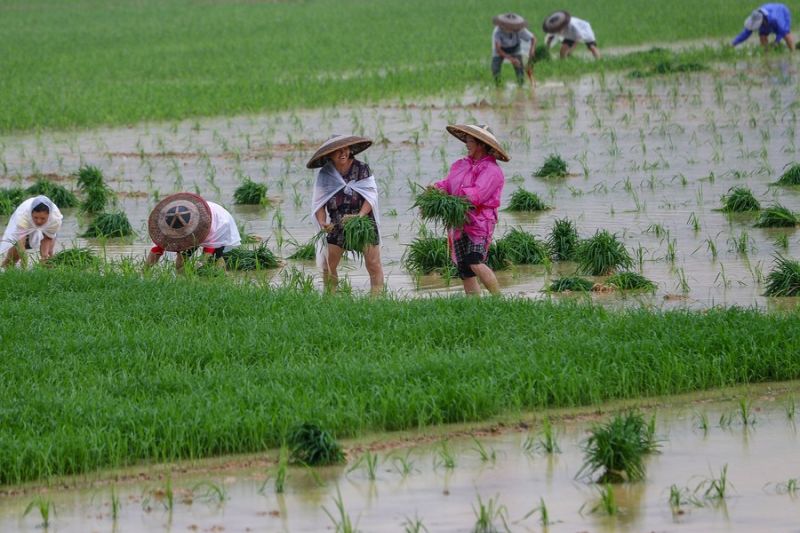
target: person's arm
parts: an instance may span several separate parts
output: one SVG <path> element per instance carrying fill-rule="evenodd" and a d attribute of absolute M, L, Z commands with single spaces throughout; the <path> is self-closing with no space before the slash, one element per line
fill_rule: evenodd
<path fill-rule="evenodd" d="M 315 216 L 317 221 L 324 231 L 329 232 L 334 228 L 332 224 L 327 223 L 326 210 L 324 205 L 315 212 Z"/>
<path fill-rule="evenodd" d="M 499 41 L 495 41 L 495 49 L 499 56 L 505 60 L 509 60 L 513 65 L 518 66 L 519 60 L 515 57 L 505 53 L 500 45 Z"/>
<path fill-rule="evenodd" d="M 740 34 L 735 37 L 731 43 L 731 45 L 735 47 L 748 39 L 752 34 L 752 30 L 744 29 Z"/>
<path fill-rule="evenodd" d="M 528 53 L 530 59 L 534 59 L 535 57 L 535 51 L 537 43 L 536 35 L 531 32 L 531 43 L 529 51 L 529 55 Z"/>
<path fill-rule="evenodd" d="M 52 256 L 55 242 L 55 239 L 45 235 L 42 239 L 40 246 L 40 262 L 44 262 Z"/>

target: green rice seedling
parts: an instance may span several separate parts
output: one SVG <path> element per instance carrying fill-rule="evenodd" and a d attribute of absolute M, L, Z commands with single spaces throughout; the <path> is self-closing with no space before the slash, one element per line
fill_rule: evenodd
<path fill-rule="evenodd" d="M 79 168 L 77 172 L 77 184 L 79 188 L 83 193 L 87 193 L 92 189 L 100 188 L 105 186 L 103 172 L 98 168 L 91 165 L 86 165 Z"/>
<path fill-rule="evenodd" d="M 114 484 L 112 484 L 111 489 L 111 512 L 112 520 L 115 521 L 118 519 L 121 506 L 121 502 L 119 496 L 116 492 L 116 488 Z"/>
<path fill-rule="evenodd" d="M 537 45 L 534 50 L 534 58 L 532 59 L 532 63 L 536 63 L 546 61 L 550 61 L 552 57 L 550 51 L 550 47 L 542 43 Z"/>
<path fill-rule="evenodd" d="M 473 504 L 473 510 L 476 520 L 472 530 L 473 533 L 496 533 L 500 530 L 495 522 L 499 521 L 505 531 L 510 532 L 508 525 L 508 511 L 505 506 L 499 504 L 499 495 L 484 502 L 478 493 L 477 507 Z"/>
<path fill-rule="evenodd" d="M 568 167 L 566 162 L 558 153 L 553 153 L 547 156 L 542 166 L 534 172 L 534 177 L 555 178 L 562 178 L 568 176 Z"/>
<path fill-rule="evenodd" d="M 553 281 L 547 290 L 551 292 L 590 292 L 594 284 L 593 282 L 584 278 L 577 276 L 565 276 L 567 277 L 562 277 Z"/>
<path fill-rule="evenodd" d="M 91 268 L 95 268 L 100 264 L 100 259 L 92 249 L 88 248 L 72 248 L 65 249 L 55 254 L 47 260 L 47 265 L 55 267 L 74 268 L 80 269 Z"/>
<path fill-rule="evenodd" d="M 370 217 L 364 216 L 355 216 L 343 222 L 344 244 L 345 249 L 359 253 L 363 253 L 366 247 L 377 240 L 377 234 L 375 225 Z"/>
<path fill-rule="evenodd" d="M 576 260 L 578 264 L 578 272 L 591 275 L 607 275 L 619 268 L 629 268 L 633 266 L 633 260 L 622 242 L 617 239 L 616 235 L 604 230 L 598 230 L 593 237 L 580 242 L 576 251 Z"/>
<path fill-rule="evenodd" d="M 692 491 L 687 487 L 678 487 L 676 484 L 671 485 L 668 500 L 673 515 L 681 515 L 685 513 L 682 507 L 688 504 L 699 507 L 703 505 L 701 501 L 697 499 Z"/>
<path fill-rule="evenodd" d="M 462 228 L 467 221 L 467 214 L 474 206 L 464 197 L 451 195 L 435 187 L 426 187 L 416 195 L 412 208 L 420 208 L 420 215 L 423 220 L 432 220 L 442 224 L 445 228 L 452 229 Z"/>
<path fill-rule="evenodd" d="M 615 287 L 620 290 L 637 290 L 652 291 L 656 290 L 657 286 L 654 282 L 637 273 L 626 271 L 614 274 L 605 281 L 606 285 Z"/>
<path fill-rule="evenodd" d="M 794 421 L 796 416 L 796 402 L 794 397 L 790 396 L 787 400 L 784 407 L 786 416 L 789 421 Z"/>
<path fill-rule="evenodd" d="M 755 424 L 756 420 L 752 410 L 752 403 L 749 399 L 745 398 L 740 398 L 738 405 L 739 407 L 738 412 L 740 419 L 741 423 L 745 426 L 751 426 Z"/>
<path fill-rule="evenodd" d="M 795 186 L 800 185 L 800 164 L 794 163 L 785 170 L 779 179 L 776 184 L 784 186 Z"/>
<path fill-rule="evenodd" d="M 602 512 L 609 516 L 614 516 L 619 514 L 619 507 L 616 500 L 613 488 L 610 484 L 606 482 L 603 487 L 598 489 L 600 498 L 598 502 L 590 509 L 590 513 L 595 513 Z"/>
<path fill-rule="evenodd" d="M 55 506 L 51 500 L 40 495 L 37 495 L 27 506 L 22 516 L 25 517 L 35 509 L 39 511 L 39 514 L 42 521 L 41 526 L 46 529 L 50 527 L 50 518 L 51 514 L 55 515 L 56 513 Z"/>
<path fill-rule="evenodd" d="M 285 490 L 285 485 L 288 473 L 289 451 L 288 447 L 285 445 L 280 446 L 278 462 L 275 475 L 275 492 L 278 494 L 282 494 Z"/>
<path fill-rule="evenodd" d="M 9 215 L 13 213 L 16 208 L 24 199 L 25 195 L 25 191 L 17 187 L 12 188 L 4 188 L 0 189 L 0 215 Z"/>
<path fill-rule="evenodd" d="M 721 429 L 726 429 L 730 427 L 733 422 L 733 415 L 729 413 L 721 413 L 720 415 L 718 424 Z"/>
<path fill-rule="evenodd" d="M 579 241 L 577 230 L 575 224 L 570 220 L 566 218 L 555 220 L 547 241 L 554 259 L 558 261 L 562 260 L 567 261 L 573 259 L 575 255 Z"/>
<path fill-rule="evenodd" d="M 444 274 L 449 273 L 455 276 L 455 267 L 450 256 L 447 239 L 443 237 L 435 237 L 428 234 L 423 234 L 410 243 L 407 247 L 403 257 L 403 264 L 406 269 L 413 273 L 422 274 L 427 274 L 435 272 Z"/>
<path fill-rule="evenodd" d="M 489 462 L 494 463 L 496 460 L 496 451 L 490 447 L 488 448 L 484 445 L 476 438 L 472 435 L 473 445 L 473 449 L 479 456 L 482 462 Z"/>
<path fill-rule="evenodd" d="M 507 211 L 518 212 L 536 212 L 552 209 L 542 201 L 536 193 L 530 192 L 519 187 L 511 196 L 508 207 L 506 209 Z"/>
<path fill-rule="evenodd" d="M 96 216 L 89 225 L 87 230 L 80 236 L 86 238 L 114 238 L 132 236 L 134 232 L 126 214 L 121 211 L 107 213 L 101 213 Z"/>
<path fill-rule="evenodd" d="M 553 428 L 549 420 L 549 418 L 545 417 L 542 422 L 542 431 L 537 443 L 536 448 L 543 453 L 548 454 L 552 454 L 561 453 L 561 450 L 558 444 L 558 437 L 557 433 Z"/>
<path fill-rule="evenodd" d="M 200 501 L 220 504 L 227 499 L 227 491 L 223 485 L 209 481 L 201 481 L 194 485 L 191 490 L 193 497 Z"/>
<path fill-rule="evenodd" d="M 376 479 L 376 475 L 379 458 L 377 454 L 373 454 L 368 450 L 363 454 L 359 458 L 347 471 L 349 473 L 357 469 L 363 465 L 369 480 L 373 481 Z"/>
<path fill-rule="evenodd" d="M 719 477 L 712 477 L 704 480 L 699 484 L 695 490 L 695 493 L 702 491 L 704 499 L 714 501 L 721 501 L 726 500 L 729 490 L 733 489 L 733 485 L 727 480 L 727 472 L 728 466 L 726 463 L 720 471 Z"/>
<path fill-rule="evenodd" d="M 434 460 L 434 467 L 437 468 L 440 466 L 446 469 L 454 469 L 456 465 L 455 457 L 451 451 L 447 440 L 443 440 L 437 450 Z"/>
<path fill-rule="evenodd" d="M 594 426 L 584 444 L 585 461 L 576 477 L 593 477 L 599 472 L 598 482 L 607 482 L 638 481 L 644 479 L 645 475 L 644 457 L 648 454 L 657 452 L 660 445 L 653 437 L 641 414 L 632 411 L 621 415 L 616 415 L 606 424 Z"/>
<path fill-rule="evenodd" d="M 793 212 L 787 208 L 779 204 L 775 204 L 761 211 L 756 222 L 755 227 L 772 227 L 794 227 L 800 224 L 800 218 Z"/>
<path fill-rule="evenodd" d="M 429 533 L 429 531 L 423 523 L 422 519 L 417 516 L 413 517 L 415 518 L 406 517 L 402 525 L 404 528 L 404 533 Z"/>
<path fill-rule="evenodd" d="M 342 463 L 346 460 L 341 446 L 328 431 L 313 423 L 304 423 L 297 426 L 290 432 L 287 443 L 291 451 L 291 462 L 311 466 L 319 466 Z"/>
<path fill-rule="evenodd" d="M 523 518 L 523 520 L 535 515 L 539 514 L 539 522 L 542 527 L 546 529 L 550 525 L 553 523 L 550 519 L 548 509 L 542 497 L 541 496 L 539 504 L 526 514 Z"/>
<path fill-rule="evenodd" d="M 281 287 L 293 291 L 304 293 L 306 294 L 314 292 L 315 288 L 314 282 L 314 278 L 312 274 L 307 274 L 301 270 L 294 267 L 283 269 L 280 274 L 281 278 Z"/>
<path fill-rule="evenodd" d="M 756 211 L 761 209 L 760 204 L 753 194 L 748 188 L 737 186 L 729 189 L 727 194 L 723 195 L 721 199 L 722 205 L 721 211 L 732 213 Z"/>
<path fill-rule="evenodd" d="M 330 519 L 333 524 L 336 533 L 356 533 L 360 530 L 357 529 L 357 522 L 354 523 L 345 509 L 342 497 L 338 485 L 336 488 L 337 494 L 333 501 L 337 512 L 337 517 L 332 513 L 323 505 L 323 510 Z"/>
<path fill-rule="evenodd" d="M 707 434 L 709 430 L 709 421 L 708 416 L 706 412 L 696 413 L 697 423 L 699 428 L 703 430 L 704 434 Z"/>
<path fill-rule="evenodd" d="M 403 456 L 394 456 L 392 459 L 392 464 L 396 471 L 405 477 L 415 471 L 414 461 L 410 459 L 411 451 L 409 451 Z"/>
<path fill-rule="evenodd" d="M 247 176 L 243 183 L 236 188 L 233 195 L 235 204 L 244 205 L 266 205 L 270 202 L 267 196 L 267 186 L 264 184 L 257 183 Z"/>
<path fill-rule="evenodd" d="M 31 186 L 24 191 L 29 195 L 45 195 L 51 200 L 61 209 L 74 207 L 79 204 L 78 199 L 73 192 L 63 186 L 41 177 Z"/>
<path fill-rule="evenodd" d="M 501 240 L 499 240 L 491 243 L 487 254 L 486 263 L 492 270 L 497 271 L 508 269 L 513 264 L 511 260 L 507 244 Z"/>
<path fill-rule="evenodd" d="M 800 261 L 787 258 L 779 254 L 775 255 L 774 266 L 766 278 L 766 285 L 765 296 L 781 297 L 796 296 L 800 296 Z"/>
<path fill-rule="evenodd" d="M 498 246 L 502 246 L 509 261 L 514 264 L 540 264 L 548 260 L 549 254 L 549 250 L 547 244 L 539 240 L 533 235 L 524 231 L 519 228 L 513 228 L 497 242 Z"/>
<path fill-rule="evenodd" d="M 774 489 L 777 494 L 787 494 L 793 496 L 800 492 L 800 478 L 791 478 L 786 481 L 778 483 L 774 483 Z"/>
<path fill-rule="evenodd" d="M 788 250 L 789 244 L 788 235 L 785 233 L 783 233 L 777 236 L 776 236 L 773 242 L 776 247 L 784 250 L 784 251 Z"/>
<path fill-rule="evenodd" d="M 262 242 L 257 246 L 253 248 L 248 248 L 243 246 L 237 247 L 225 252 L 223 255 L 227 269 L 238 271 L 252 271 L 277 268 L 281 264 L 274 252 L 269 249 L 266 242 Z"/>

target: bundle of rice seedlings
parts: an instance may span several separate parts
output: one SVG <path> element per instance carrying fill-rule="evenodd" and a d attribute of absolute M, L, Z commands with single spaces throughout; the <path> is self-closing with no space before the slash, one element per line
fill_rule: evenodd
<path fill-rule="evenodd" d="M 560 178 L 568 175 L 568 170 L 567 163 L 562 159 L 560 155 L 555 153 L 547 156 L 544 163 L 533 175 L 537 177 L 554 178 Z"/>
<path fill-rule="evenodd" d="M 541 264 L 549 257 L 549 249 L 547 244 L 537 239 L 534 235 L 517 228 L 514 228 L 501 239 L 497 242 L 504 250 L 509 261 L 515 264 Z"/>
<path fill-rule="evenodd" d="M 520 188 L 512 194 L 508 207 L 506 209 L 507 211 L 528 212 L 533 212 L 551 209 L 536 194 Z"/>
<path fill-rule="evenodd" d="M 490 244 L 487 256 L 486 263 L 493 271 L 498 271 L 508 269 L 513 264 L 511 260 L 507 244 L 500 241 L 495 241 Z"/>
<path fill-rule="evenodd" d="M 545 44 L 538 44 L 535 48 L 535 52 L 533 60 L 533 64 L 544 61 L 548 61 L 552 59 L 550 47 Z"/>
<path fill-rule="evenodd" d="M 89 191 L 90 189 L 105 186 L 103 172 L 97 167 L 90 165 L 86 165 L 81 167 L 80 167 L 77 173 L 77 183 L 80 190 L 85 193 Z"/>
<path fill-rule="evenodd" d="M 619 268 L 629 268 L 633 266 L 633 260 L 622 242 L 617 239 L 616 235 L 604 230 L 598 230 L 594 236 L 579 243 L 575 256 L 578 263 L 578 272 L 591 275 L 607 275 Z"/>
<path fill-rule="evenodd" d="M 800 164 L 794 163 L 786 169 L 777 182 L 778 185 L 782 185 L 793 186 L 800 185 Z"/>
<path fill-rule="evenodd" d="M 54 202 L 57 207 L 62 208 L 69 208 L 77 206 L 79 202 L 74 193 L 63 186 L 40 177 L 33 185 L 27 188 L 25 192 L 29 195 L 44 195 Z"/>
<path fill-rule="evenodd" d="M 267 185 L 256 183 L 247 177 L 242 184 L 235 189 L 234 194 L 234 204 L 253 205 L 264 205 L 268 203 L 267 194 Z"/>
<path fill-rule="evenodd" d="M 450 256 L 447 239 L 443 237 L 435 237 L 424 233 L 407 245 L 403 258 L 403 265 L 408 271 L 418 274 L 428 274 L 436 272 L 442 274 L 452 273 L 455 267 Z"/>
<path fill-rule="evenodd" d="M 779 204 L 775 204 L 761 211 L 756 222 L 755 227 L 794 227 L 800 224 L 800 220 L 797 215 L 787 208 Z"/>
<path fill-rule="evenodd" d="M 80 236 L 86 238 L 106 238 L 125 237 L 135 234 L 126 214 L 121 211 L 109 213 L 101 213 L 94 218 L 85 232 Z"/>
<path fill-rule="evenodd" d="M 0 189 L 0 215 L 8 215 L 12 214 L 18 205 L 23 201 L 25 194 L 24 190 L 17 187 L 5 188 Z"/>
<path fill-rule="evenodd" d="M 263 242 L 254 248 L 238 247 L 228 251 L 223 254 L 226 266 L 231 270 L 249 271 L 276 268 L 281 264 L 275 254 L 268 248 L 267 243 Z"/>
<path fill-rule="evenodd" d="M 579 241 L 577 230 L 575 225 L 570 219 L 558 219 L 554 221 L 553 227 L 547 241 L 553 256 L 556 260 L 572 260 L 575 255 Z"/>
<path fill-rule="evenodd" d="M 800 261 L 789 259 L 779 254 L 775 256 L 775 265 L 766 278 L 766 289 L 765 296 L 783 297 L 796 296 L 800 296 Z"/>
<path fill-rule="evenodd" d="M 756 211 L 761 209 L 760 204 L 749 189 L 745 187 L 733 187 L 721 198 L 722 206 L 722 211 L 727 212 L 741 212 Z"/>
<path fill-rule="evenodd" d="M 354 216 L 343 222 L 344 244 L 345 249 L 359 253 L 362 253 L 365 248 L 376 241 L 377 237 L 376 228 L 372 219 L 367 216 Z"/>
<path fill-rule="evenodd" d="M 422 192 L 416 195 L 414 203 L 411 207 L 416 207 L 420 209 L 420 214 L 423 220 L 433 220 L 437 222 L 441 222 L 445 228 L 452 229 L 462 228 L 467 221 L 467 212 L 474 206 L 464 197 L 450 195 L 440 189 L 433 187 L 429 187 L 422 190 Z"/>
<path fill-rule="evenodd" d="M 217 264 L 216 261 L 205 261 L 207 262 L 192 261 L 189 267 L 184 270 L 188 273 L 193 273 L 199 277 L 212 279 L 226 277 L 225 268 Z"/>
<path fill-rule="evenodd" d="M 304 261 L 314 260 L 316 257 L 316 245 L 314 241 L 310 240 L 304 244 L 296 246 L 294 253 L 288 256 L 288 259 L 299 260 L 306 260 Z"/>
<path fill-rule="evenodd" d="M 608 278 L 605 283 L 606 285 L 615 287 L 621 290 L 655 290 L 657 287 L 655 283 L 640 274 L 633 272 L 626 271 L 617 273 Z"/>
<path fill-rule="evenodd" d="M 70 268 L 94 268 L 99 264 L 100 259 L 92 249 L 88 248 L 72 248 L 70 249 L 65 249 L 55 254 L 46 261 L 47 266 Z"/>
<path fill-rule="evenodd" d="M 576 276 L 565 276 L 553 281 L 549 287 L 548 290 L 552 292 L 590 292 L 593 286 L 593 282 L 584 278 Z"/>
<path fill-rule="evenodd" d="M 84 193 L 85 197 L 80 207 L 83 212 L 92 214 L 103 212 L 109 200 L 113 197 L 113 193 L 109 187 L 105 184 L 102 171 L 98 168 L 90 165 L 87 165 L 80 168 L 77 174 L 77 183 L 80 190 Z"/>
<path fill-rule="evenodd" d="M 577 476 L 594 478 L 595 474 L 601 474 L 596 481 L 604 483 L 613 483 L 627 481 L 638 481 L 645 478 L 645 468 L 644 459 L 646 455 L 657 452 L 660 445 L 655 439 L 653 423 L 647 424 L 641 414 L 630 412 L 624 414 L 617 414 L 607 423 L 594 426 L 590 431 L 590 435 L 584 444 L 585 460 Z"/>
<path fill-rule="evenodd" d="M 343 463 L 346 457 L 340 445 L 329 432 L 312 423 L 303 423 L 293 429 L 288 435 L 287 444 L 291 452 L 290 459 L 292 463 L 313 466 L 319 466 Z"/>

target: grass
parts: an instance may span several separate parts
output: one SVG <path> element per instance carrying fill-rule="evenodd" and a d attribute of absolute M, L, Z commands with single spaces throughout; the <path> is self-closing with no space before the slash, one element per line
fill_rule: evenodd
<path fill-rule="evenodd" d="M 667 59 L 658 62 L 650 68 L 646 70 L 635 69 L 629 73 L 629 77 L 634 78 L 645 78 L 653 76 L 687 73 L 688 72 L 696 72 L 708 70 L 707 66 L 703 64 L 695 62 L 677 62 L 671 59 Z"/>
<path fill-rule="evenodd" d="M 607 279 L 605 283 L 606 285 L 615 287 L 621 290 L 643 290 L 652 291 L 656 290 L 657 286 L 654 282 L 635 272 L 627 272 L 619 272 L 614 274 Z"/>
<path fill-rule="evenodd" d="M 633 260 L 622 242 L 617 239 L 616 235 L 604 230 L 597 230 L 594 236 L 579 243 L 575 256 L 578 263 L 578 272 L 580 273 L 598 276 L 612 274 L 617 268 L 629 268 L 633 266 Z"/>
<path fill-rule="evenodd" d="M 28 187 L 25 192 L 29 196 L 42 195 L 46 196 L 61 209 L 74 207 L 78 205 L 79 201 L 73 192 L 63 186 L 46 179 L 40 176 L 32 186 Z"/>
<path fill-rule="evenodd" d="M 355 216 L 343 222 L 344 244 L 346 250 L 354 251 L 361 254 L 367 247 L 377 241 L 377 233 L 375 224 L 371 218 L 366 216 Z"/>
<path fill-rule="evenodd" d="M 109 213 L 101 213 L 95 216 L 89 225 L 86 231 L 80 236 L 86 238 L 109 238 L 124 237 L 134 235 L 134 232 L 126 214 L 120 211 Z"/>
<path fill-rule="evenodd" d="M 779 185 L 789 186 L 793 186 L 800 185 L 800 164 L 794 163 L 785 170 L 779 179 L 776 183 Z"/>
<path fill-rule="evenodd" d="M 772 228 L 777 227 L 794 227 L 800 224 L 800 218 L 793 212 L 789 209 L 779 204 L 775 204 L 766 208 L 760 212 L 754 227 Z"/>
<path fill-rule="evenodd" d="M 675 394 L 733 385 L 800 378 L 800 336 L 795 334 L 800 311 L 770 314 L 743 307 L 658 311 L 638 307 L 617 312 L 591 304 L 510 298 L 428 298 L 416 299 L 328 297 L 286 278 L 287 290 L 237 283 L 228 278 L 201 280 L 174 276 L 173 269 L 159 265 L 143 275 L 105 266 L 98 272 L 39 269 L 6 271 L 0 278 L 0 295 L 15 305 L 0 305 L 0 369 L 5 386 L 0 402 L 5 421 L 0 427 L 0 483 L 7 484 L 148 462 L 259 452 L 280 446 L 295 426 L 311 420 L 340 438 L 440 424 L 486 420 L 501 413 L 594 404 L 610 400 Z M 39 328 L 43 293 L 47 295 L 48 316 L 58 317 L 58 328 Z M 31 350 L 28 340 L 31 330 L 48 350 Z M 378 324 L 378 335 L 363 336 L 363 324 Z M 175 302 L 191 302 L 191 312 L 175 312 Z M 224 332 L 213 328 L 224 320 Z M 336 316 L 336 328 L 326 327 Z"/>
<path fill-rule="evenodd" d="M 201 116 L 234 115 L 295 108 L 322 107 L 347 103 L 440 94 L 443 89 L 457 94 L 475 83 L 491 84 L 486 45 L 493 15 L 510 9 L 532 17 L 536 10 L 520 0 L 482 2 L 467 10 L 456 0 L 368 3 L 351 0 L 322 0 L 315 2 L 210 2 L 201 9 L 191 0 L 160 2 L 156 0 L 73 3 L 53 0 L 8 0 L 0 10 L 5 23 L 0 31 L 4 52 L 0 58 L 0 71 L 5 74 L 0 90 L 0 131 L 79 128 L 107 124 L 128 124 L 144 120 L 163 121 Z M 596 2 L 577 0 L 569 6 L 591 22 L 604 47 L 697 39 L 729 38 L 753 6 L 745 0 L 713 0 L 700 5 L 690 0 L 676 0 L 637 15 L 633 0 L 623 0 L 611 12 Z M 653 64 L 652 57 L 628 53 L 625 57 L 606 56 L 601 63 L 576 58 L 570 62 L 546 61 L 536 64 L 536 80 L 571 77 L 584 73 L 640 68 Z M 747 57 L 753 47 L 721 47 L 676 54 L 673 61 L 687 63 Z M 343 39 L 319 31 L 314 41 L 301 41 L 287 50 L 285 45 L 297 35 L 309 31 L 308 20 L 324 20 L 333 27 L 360 27 L 361 34 Z M 447 20 L 441 31 L 418 34 L 419 20 Z M 457 41 L 460 45 L 444 56 L 439 52 Z M 416 35 L 412 42 L 402 36 Z"/>
<path fill-rule="evenodd" d="M 24 189 L 17 187 L 10 188 L 4 188 L 0 189 L 0 215 L 11 215 L 20 203 L 25 200 L 25 193 Z"/>
<path fill-rule="evenodd" d="M 732 187 L 721 199 L 723 212 L 744 212 L 757 211 L 761 209 L 760 204 L 749 189 L 745 187 Z"/>
<path fill-rule="evenodd" d="M 446 229 L 457 229 L 463 227 L 468 222 L 467 213 L 474 207 L 467 198 L 458 196 L 451 195 L 437 188 L 429 187 L 416 195 L 412 208 L 419 208 L 421 218 L 426 221 L 432 220 L 443 225 Z"/>
<path fill-rule="evenodd" d="M 224 253 L 223 258 L 225 259 L 226 267 L 231 270 L 246 271 L 252 271 L 276 268 L 280 266 L 280 262 L 274 253 L 270 250 L 265 242 L 263 242 L 255 247 L 237 247 Z"/>
<path fill-rule="evenodd" d="M 519 187 L 511 196 L 509 203 L 506 209 L 507 211 L 520 212 L 536 212 L 552 209 L 542 201 L 536 193 L 530 192 Z"/>
<path fill-rule="evenodd" d="M 311 466 L 321 466 L 342 463 L 346 460 L 341 446 L 328 431 L 313 423 L 303 423 L 292 429 L 287 438 L 287 443 L 291 451 L 291 459 L 293 463 Z"/>
<path fill-rule="evenodd" d="M 88 248 L 73 248 L 66 249 L 54 254 L 51 258 L 47 260 L 47 265 L 54 267 L 63 267 L 73 269 L 82 269 L 80 268 L 96 269 L 100 263 L 100 259 L 92 249 Z"/>
<path fill-rule="evenodd" d="M 430 234 L 424 233 L 408 245 L 403 256 L 403 264 L 406 269 L 412 273 L 419 274 L 424 274 L 437 273 L 451 275 L 455 275 L 455 267 L 450 256 L 448 245 L 447 238 L 443 237 L 436 237 Z"/>
<path fill-rule="evenodd" d="M 766 278 L 766 285 L 765 296 L 779 297 L 800 296 L 800 261 L 789 259 L 779 254 L 775 256 L 774 266 Z"/>
<path fill-rule="evenodd" d="M 542 166 L 534 172 L 534 177 L 555 178 L 567 177 L 568 173 L 568 169 L 567 164 L 559 154 L 554 153 L 547 156 Z"/>
<path fill-rule="evenodd" d="M 584 278 L 577 276 L 566 276 L 554 280 L 549 287 L 548 290 L 552 292 L 574 292 L 578 291 L 582 292 L 591 291 L 594 284 L 593 282 Z"/>
<path fill-rule="evenodd" d="M 242 184 L 237 187 L 234 192 L 234 204 L 253 205 L 265 205 L 269 202 L 266 194 L 267 192 L 267 185 L 256 183 L 247 177 Z"/>
<path fill-rule="evenodd" d="M 566 218 L 555 220 L 547 241 L 554 259 L 557 260 L 572 260 L 575 255 L 579 241 L 577 230 L 575 224 L 570 220 Z"/>
<path fill-rule="evenodd" d="M 549 249 L 546 243 L 537 239 L 535 236 L 518 228 L 513 228 L 495 243 L 497 246 L 503 249 L 504 255 L 512 264 L 541 264 L 548 260 L 549 256 Z"/>

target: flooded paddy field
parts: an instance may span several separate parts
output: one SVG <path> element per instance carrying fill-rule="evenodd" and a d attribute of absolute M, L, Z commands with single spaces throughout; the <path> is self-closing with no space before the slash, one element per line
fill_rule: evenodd
<path fill-rule="evenodd" d="M 735 186 L 749 187 L 763 207 L 776 203 L 800 212 L 800 190 L 771 186 L 789 163 L 797 162 L 797 124 L 800 107 L 796 60 L 778 57 L 766 62 L 716 66 L 711 72 L 633 79 L 624 75 L 586 77 L 569 83 L 546 83 L 533 90 L 508 90 L 439 101 L 400 102 L 364 107 L 341 106 L 323 110 L 134 126 L 69 133 L 45 133 L 0 139 L 0 187 L 29 185 L 34 174 L 46 174 L 74 189 L 73 173 L 84 163 L 100 167 L 139 236 L 131 240 L 88 241 L 78 237 L 88 223 L 75 209 L 67 210 L 58 246 L 91 246 L 107 256 L 143 258 L 149 245 L 145 220 L 157 200 L 180 189 L 196 192 L 229 208 L 245 230 L 264 239 L 283 258 L 316 233 L 309 215 L 314 173 L 304 165 L 317 146 L 333 133 L 354 133 L 372 137 L 376 144 L 360 157 L 370 164 L 380 186 L 382 251 L 389 290 L 409 295 L 460 290 L 458 280 L 450 282 L 437 275 L 415 276 L 402 267 L 403 252 L 421 229 L 417 213 L 412 210 L 414 183 L 427 184 L 444 177 L 450 164 L 465 153 L 463 145 L 443 130 L 449 123 L 484 123 L 491 126 L 513 158 L 502 166 L 505 173 L 504 206 L 518 187 L 538 194 L 553 209 L 533 214 L 501 213 L 495 239 L 515 226 L 545 238 L 556 218 L 575 220 L 581 238 L 604 228 L 619 235 L 636 262 L 636 269 L 659 285 L 656 293 L 629 298 L 606 294 L 594 296 L 598 301 L 633 301 L 652 306 L 782 305 L 763 297 L 763 282 L 776 253 L 791 257 L 800 256 L 800 240 L 794 228 L 755 229 L 753 215 L 730 216 L 719 211 L 722 196 Z M 538 297 L 551 280 L 576 270 L 569 262 L 536 267 L 516 267 L 498 274 L 504 293 Z M 272 206 L 233 206 L 233 190 L 247 177 L 267 185 Z M 570 175 L 561 179 L 539 179 L 532 175 L 552 152 L 568 162 Z M 367 290 L 367 271 L 354 259 L 344 264 L 344 271 L 355 291 Z M 313 262 L 286 261 L 286 265 L 317 273 Z"/>
<path fill-rule="evenodd" d="M 603 486 L 577 475 L 584 461 L 583 446 L 592 427 L 607 420 L 620 405 L 579 412 L 552 411 L 477 429 L 440 428 L 441 434 L 389 434 L 378 441 L 353 443 L 349 448 L 347 465 L 314 469 L 289 467 L 283 493 L 276 493 L 276 466 L 265 456 L 211 462 L 173 469 L 143 467 L 112 476 L 105 474 L 65 483 L 81 487 L 20 490 L 0 498 L 0 531 L 41 532 L 42 520 L 38 505 L 24 515 L 32 501 L 49 503 L 49 532 L 121 531 L 341 531 L 347 520 L 359 531 L 473 531 L 482 511 L 496 531 L 795 531 L 800 493 L 796 456 L 800 442 L 795 421 L 797 382 L 717 392 L 703 400 L 698 396 L 651 401 L 641 413 L 654 420 L 660 452 L 647 457 L 645 481 L 612 485 L 613 507 L 599 505 Z M 549 454 L 544 448 L 543 419 L 549 417 L 558 451 Z M 372 468 L 364 458 L 367 452 L 374 460 Z M 710 488 L 725 483 L 722 492 Z"/>

